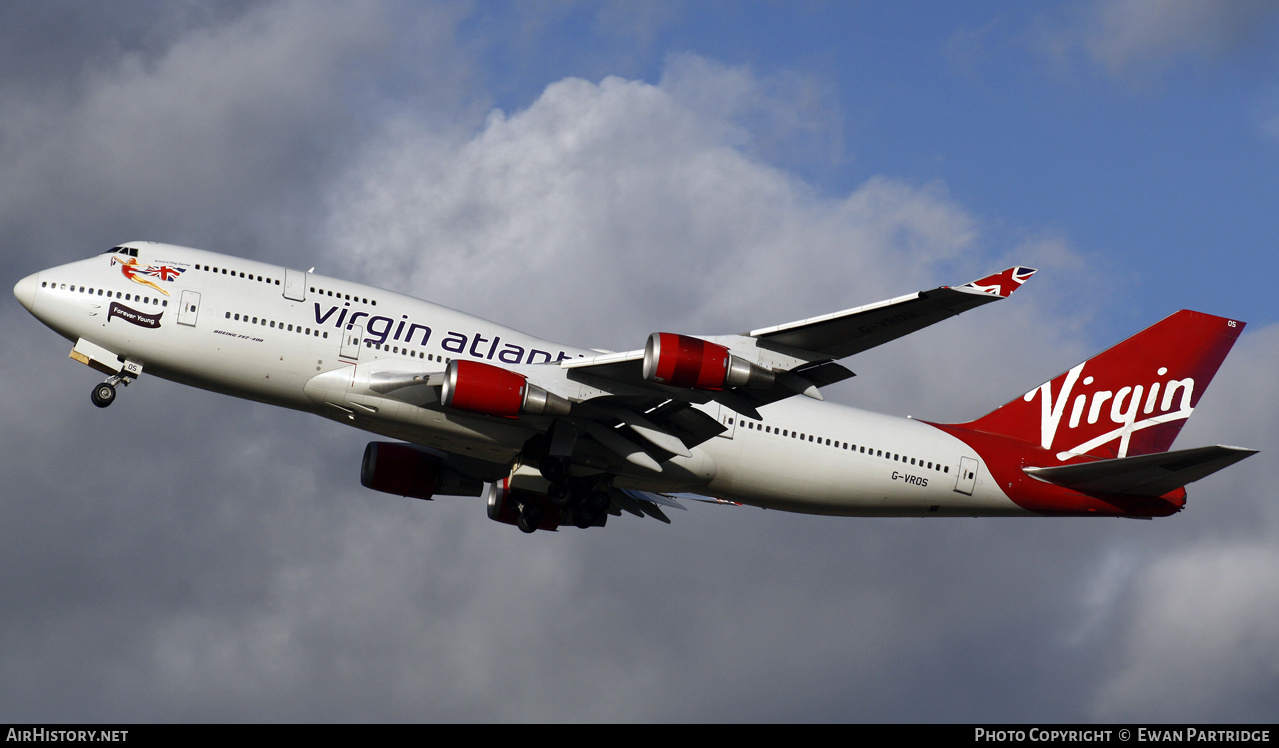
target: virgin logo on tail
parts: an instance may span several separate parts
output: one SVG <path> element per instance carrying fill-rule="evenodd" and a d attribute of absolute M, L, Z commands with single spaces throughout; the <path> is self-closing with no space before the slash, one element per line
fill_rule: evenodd
<path fill-rule="evenodd" d="M 1134 456 L 1167 451 L 1243 328 L 1242 322 L 1183 309 L 975 421 L 958 425 L 971 430 L 1006 436 L 1048 450 L 1062 462 L 1084 455 L 1106 458 Z"/>
<path fill-rule="evenodd" d="M 1075 446 L 1059 450 L 1056 457 L 1063 461 L 1075 456 L 1087 453 L 1118 439 L 1117 456 L 1126 458 L 1132 433 L 1145 428 L 1188 418 L 1194 410 L 1192 406 L 1195 381 L 1193 377 L 1160 381 L 1147 385 L 1123 386 L 1116 391 L 1099 389 L 1075 394 L 1076 383 L 1086 387 L 1095 383 L 1092 375 L 1081 378 L 1088 361 L 1069 370 L 1055 399 L 1052 393 L 1052 382 L 1047 382 L 1026 394 L 1023 399 L 1030 403 L 1039 394 L 1041 405 L 1041 447 L 1054 450 L 1068 403 L 1072 403 L 1063 439 L 1085 438 Z M 1115 428 L 1095 436 L 1095 427 L 1104 415 Z M 1168 373 L 1167 367 L 1159 367 L 1155 374 L 1162 377 Z M 1074 432 L 1082 426 L 1084 434 L 1079 435 Z"/>

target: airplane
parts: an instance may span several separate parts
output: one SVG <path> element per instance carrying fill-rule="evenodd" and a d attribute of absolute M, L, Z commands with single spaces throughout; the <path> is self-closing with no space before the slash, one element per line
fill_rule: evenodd
<path fill-rule="evenodd" d="M 1037 271 L 1017 266 L 981 279 L 738 334 L 706 336 L 654 331 L 641 348 L 615 353 L 567 346 L 410 296 L 304 271 L 163 243 L 133 240 L 95 256 L 32 274 L 15 284 L 14 295 L 39 321 L 74 343 L 70 357 L 108 376 L 92 390 L 91 402 L 105 408 L 144 372 L 193 387 L 316 414 L 396 441 L 370 441 L 359 470 L 362 486 L 390 494 L 428 500 L 437 495 L 486 496 L 488 516 L 528 533 L 568 526 L 597 527 L 624 513 L 671 522 L 665 512 L 689 499 L 822 515 L 867 516 L 1101 516 L 1149 519 L 1176 514 L 1187 504 L 1185 486 L 1256 453 L 1224 444 L 1170 452 L 1171 444 L 1244 327 L 1244 322 L 1182 310 L 972 422 L 942 423 L 889 416 L 824 402 L 820 389 L 855 375 L 838 361 L 1012 294 Z"/>

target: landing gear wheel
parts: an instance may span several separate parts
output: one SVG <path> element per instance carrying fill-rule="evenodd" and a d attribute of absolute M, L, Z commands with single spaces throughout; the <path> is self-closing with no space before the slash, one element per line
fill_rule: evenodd
<path fill-rule="evenodd" d="M 571 502 L 573 494 L 567 481 L 560 481 L 551 484 L 548 488 L 547 495 L 552 504 L 559 508 L 566 508 Z"/>
<path fill-rule="evenodd" d="M 517 526 L 522 531 L 526 533 L 532 533 L 537 529 L 542 517 L 542 509 L 538 504 L 530 502 L 522 505 L 520 509 L 520 515 L 517 521 Z"/>
<path fill-rule="evenodd" d="M 606 486 L 596 486 L 588 493 L 586 504 L 593 510 L 599 513 L 606 513 L 611 505 L 611 500 L 610 489 Z"/>
<path fill-rule="evenodd" d="M 547 457 L 541 460 L 539 467 L 540 472 L 542 476 L 552 483 L 557 483 L 566 479 L 569 473 L 568 461 L 563 458 Z"/>
<path fill-rule="evenodd" d="M 116 390 L 113 384 L 106 382 L 96 385 L 91 394 L 91 399 L 94 405 L 100 408 L 106 408 L 113 402 L 116 396 Z"/>

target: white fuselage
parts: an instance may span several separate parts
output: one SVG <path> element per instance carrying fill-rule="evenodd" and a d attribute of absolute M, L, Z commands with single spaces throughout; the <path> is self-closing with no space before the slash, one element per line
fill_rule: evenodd
<path fill-rule="evenodd" d="M 136 264 L 125 266 L 130 258 L 101 255 L 44 271 L 23 280 L 14 292 L 39 320 L 81 347 L 106 349 L 141 371 L 203 389 L 313 413 L 372 432 L 456 453 L 506 463 L 515 460 L 531 431 L 517 420 L 469 415 L 434 404 L 411 404 L 368 389 L 378 376 L 440 373 L 449 359 L 468 359 L 528 371 L 533 364 L 560 370 L 556 362 L 595 354 L 591 351 L 558 344 L 422 300 L 365 285 L 205 251 L 156 243 L 133 242 Z M 782 510 L 835 515 L 1026 515 L 992 481 L 975 449 L 932 425 L 794 396 L 759 408 L 759 421 L 711 402 L 698 407 L 724 425 L 725 432 L 694 447 L 691 457 L 674 457 L 657 473 L 639 468 L 619 472 L 617 485 L 647 490 L 687 491 Z"/>

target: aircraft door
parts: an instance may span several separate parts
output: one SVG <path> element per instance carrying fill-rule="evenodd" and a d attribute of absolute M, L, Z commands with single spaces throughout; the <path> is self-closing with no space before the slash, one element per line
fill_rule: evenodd
<path fill-rule="evenodd" d="M 976 477 L 979 465 L 978 460 L 968 457 L 961 457 L 955 488 L 954 491 L 971 496 L 974 490 Z"/>
<path fill-rule="evenodd" d="M 340 358 L 353 362 L 358 360 L 360 346 L 362 345 L 362 341 L 363 327 L 356 325 L 347 325 L 342 338 Z"/>
<path fill-rule="evenodd" d="M 298 301 L 305 301 L 306 279 L 306 273 L 286 268 L 286 275 L 283 296 L 287 299 Z"/>
<path fill-rule="evenodd" d="M 195 327 L 196 324 L 200 300 L 200 293 L 188 290 L 183 290 L 181 296 L 177 319 L 177 324 Z"/>
<path fill-rule="evenodd" d="M 718 420 L 725 430 L 717 436 L 730 439 L 734 438 L 736 425 L 737 421 L 740 419 L 740 415 L 731 409 L 721 404 L 717 403 L 718 413 Z"/>

